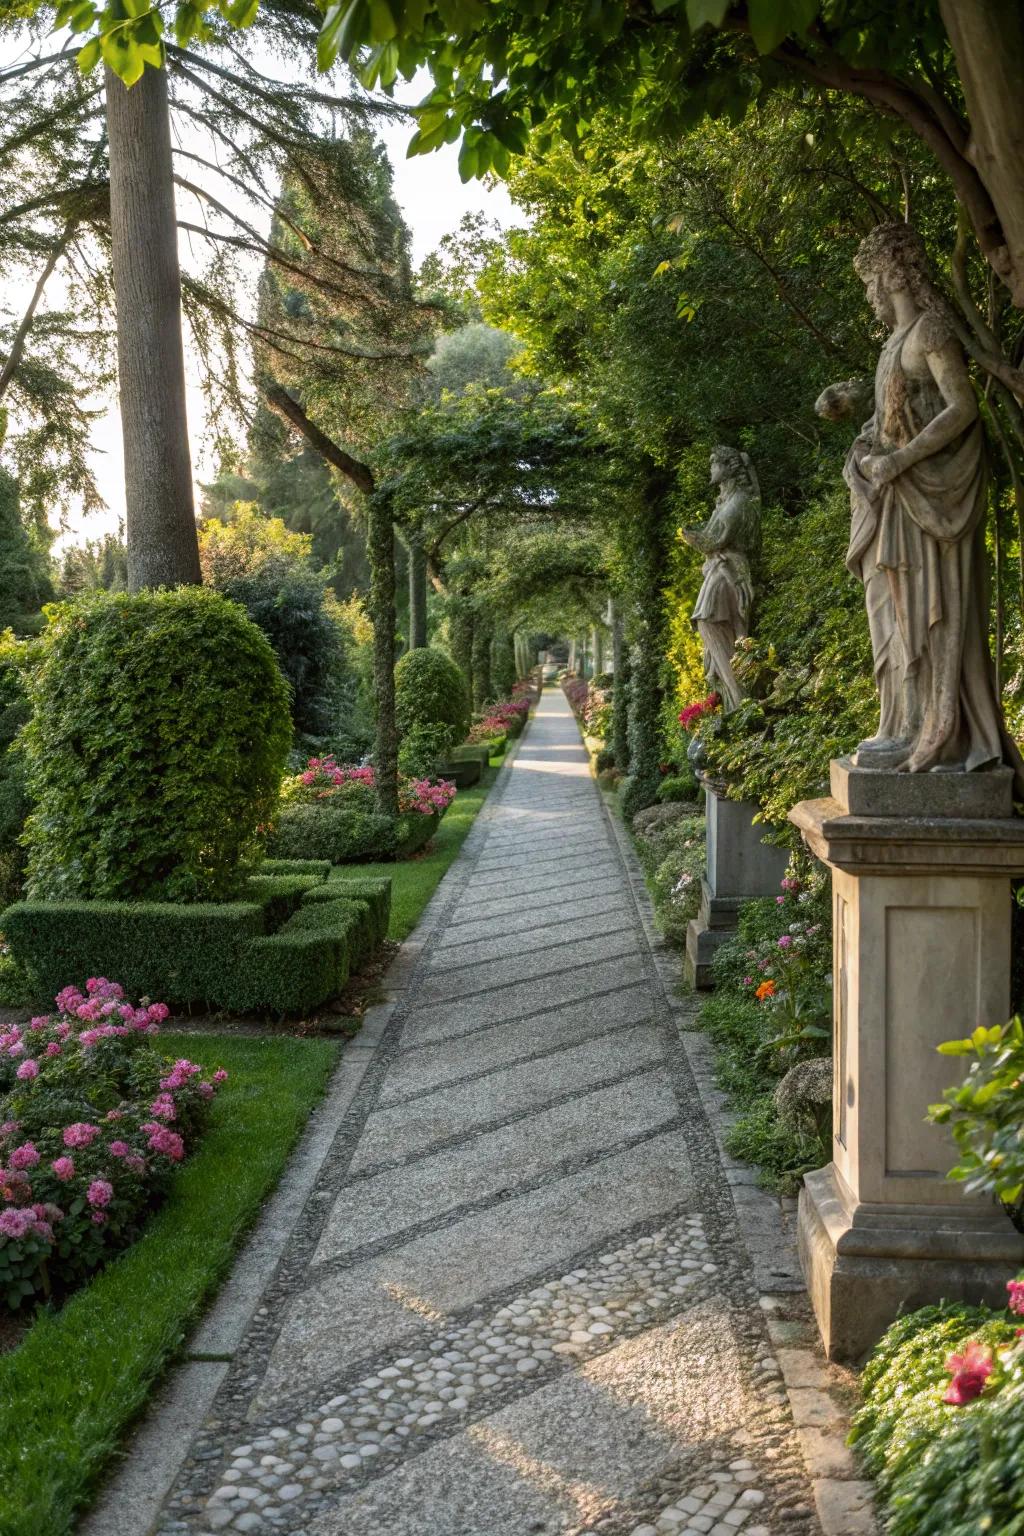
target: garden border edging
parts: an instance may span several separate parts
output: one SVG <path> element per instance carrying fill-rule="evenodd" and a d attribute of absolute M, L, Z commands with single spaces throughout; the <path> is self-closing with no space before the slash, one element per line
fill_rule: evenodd
<path fill-rule="evenodd" d="M 181 1353 L 155 1390 L 146 1409 L 92 1503 L 80 1519 L 79 1536 L 147 1536 L 188 1457 L 192 1437 L 210 1411 L 237 1349 L 291 1236 L 294 1211 L 305 1206 L 341 1126 L 381 1046 L 390 1023 L 408 991 L 423 952 L 447 910 L 455 885 L 462 883 L 496 804 L 495 793 L 504 783 L 526 734 L 526 728 L 508 747 L 485 800 L 453 862 L 442 877 L 413 932 L 405 939 L 381 980 L 389 994 L 386 1000 L 367 1009 L 361 1030 L 345 1048 L 321 1104 L 315 1110 L 262 1214 L 239 1250 L 229 1274 Z"/>

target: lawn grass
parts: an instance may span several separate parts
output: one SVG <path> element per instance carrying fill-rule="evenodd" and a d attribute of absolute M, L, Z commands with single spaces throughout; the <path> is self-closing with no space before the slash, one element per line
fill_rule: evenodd
<path fill-rule="evenodd" d="M 7 1536 L 66 1536 L 130 1423 L 226 1272 L 243 1233 L 252 1224 L 325 1087 L 340 1048 L 334 1041 L 166 1034 L 159 1041 L 172 1056 L 187 1055 L 208 1067 L 225 1066 L 231 1077 L 213 1107 L 210 1130 L 176 1176 L 169 1195 L 139 1239 L 56 1312 L 41 1313 L 17 1349 L 0 1359 L 0 1530 Z"/>
<path fill-rule="evenodd" d="M 403 942 L 414 929 L 441 879 L 457 855 L 493 783 L 502 761 L 502 757 L 492 757 L 488 768 L 479 784 L 457 793 L 426 853 L 413 859 L 392 863 L 361 864 L 352 868 L 360 877 L 381 875 L 391 878 L 391 915 L 388 938 L 396 942 Z"/>

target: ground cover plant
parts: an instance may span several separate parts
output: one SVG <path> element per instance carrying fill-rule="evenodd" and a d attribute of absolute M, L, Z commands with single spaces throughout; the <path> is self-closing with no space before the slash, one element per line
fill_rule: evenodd
<path fill-rule="evenodd" d="M 706 868 L 706 836 L 704 816 L 695 805 L 679 805 L 681 812 L 689 809 L 692 813 L 644 820 L 650 813 L 641 811 L 634 820 L 634 842 L 654 905 L 656 923 L 668 941 L 679 948 L 685 947 L 687 925 L 698 913 L 701 895 L 701 880 Z"/>
<path fill-rule="evenodd" d="M 58 1308 L 45 1305 L 17 1348 L 0 1358 L 0 1528 L 22 1536 L 66 1536 L 122 1436 L 224 1276 L 241 1239 L 258 1214 L 325 1087 L 340 1050 L 335 1041 L 163 1033 L 160 1048 L 173 1058 L 188 1057 L 202 1066 L 204 1079 L 225 1068 L 230 1086 L 211 1104 L 205 1136 L 169 1180 L 164 1202 L 133 1243 Z"/>
<path fill-rule="evenodd" d="M 789 873 L 777 898 L 746 903 L 740 910 L 737 935 L 722 945 L 713 960 L 715 991 L 702 1004 L 698 1022 L 715 1044 L 717 1078 L 739 1115 L 728 1133 L 727 1145 L 732 1154 L 761 1167 L 761 1181 L 768 1187 L 792 1193 L 804 1172 L 827 1163 L 831 1154 L 831 1068 L 829 1063 L 831 1006 L 831 944 L 830 883 L 820 872 L 800 878 Z"/>
<path fill-rule="evenodd" d="M 873 1352 L 860 1379 L 865 1401 L 855 1420 L 851 1437 L 877 1481 L 887 1531 L 893 1536 L 1013 1536 L 1022 1530 L 1021 1490 L 1024 1480 L 1024 1279 L 1008 1284 L 1008 1312 L 952 1303 L 922 1309 L 896 1320 Z"/>

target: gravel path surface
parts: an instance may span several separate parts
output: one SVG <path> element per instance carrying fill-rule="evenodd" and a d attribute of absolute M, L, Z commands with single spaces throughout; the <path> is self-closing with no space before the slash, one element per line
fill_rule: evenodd
<path fill-rule="evenodd" d="M 689 1007 L 670 994 L 638 897 L 564 698 L 549 693 L 442 889 L 414 968 L 285 1243 L 281 1259 L 221 1377 L 219 1389 L 153 1525 L 160 1536 L 222 1532 L 296 1536 L 696 1535 L 817 1536 L 822 1529 L 775 1347 L 803 1325 L 777 1320 L 800 1290 L 772 1202 L 738 1178 L 738 1204 L 684 1043 Z M 761 1264 L 777 1265 L 766 1285 L 744 1239 L 760 1222 Z"/>

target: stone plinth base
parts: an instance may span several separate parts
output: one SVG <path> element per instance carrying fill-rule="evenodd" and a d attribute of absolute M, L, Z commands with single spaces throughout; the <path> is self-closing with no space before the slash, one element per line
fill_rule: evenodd
<path fill-rule="evenodd" d="M 834 1081 L 832 1164 L 807 1178 L 800 1205 L 800 1252 L 822 1335 L 831 1358 L 856 1360 L 901 1312 L 944 1298 L 1005 1304 L 1005 1282 L 1024 1261 L 1024 1241 L 993 1201 L 968 1197 L 947 1175 L 957 1158 L 949 1131 L 928 1121 L 928 1108 L 963 1076 L 965 1061 L 938 1053 L 939 1044 L 1006 1021 L 1010 1010 L 1011 878 L 1024 871 L 1024 820 L 1003 816 L 1009 781 L 1004 773 L 965 775 L 856 775 L 843 763 L 833 765 L 834 799 L 803 802 L 789 814 L 812 852 L 833 871 Z M 894 807 L 916 803 L 922 815 L 894 814 Z"/>
<path fill-rule="evenodd" d="M 1006 1303 L 1006 1283 L 1024 1263 L 1024 1239 L 995 1204 L 929 1205 L 873 1204 L 856 1201 L 832 1165 L 806 1176 L 800 1197 L 798 1234 L 801 1260 L 827 1356 L 836 1361 L 856 1362 L 866 1354 L 898 1314 L 947 1299 L 1002 1308 Z"/>
<path fill-rule="evenodd" d="M 705 780 L 707 835 L 707 873 L 702 883 L 700 914 L 688 924 L 686 950 L 686 975 L 691 986 L 708 990 L 713 984 L 710 964 L 718 947 L 735 932 L 739 907 L 748 900 L 777 894 L 788 863 L 787 851 L 762 842 L 765 827 L 754 820 L 760 808 L 752 802 L 728 800 L 723 791 Z"/>

